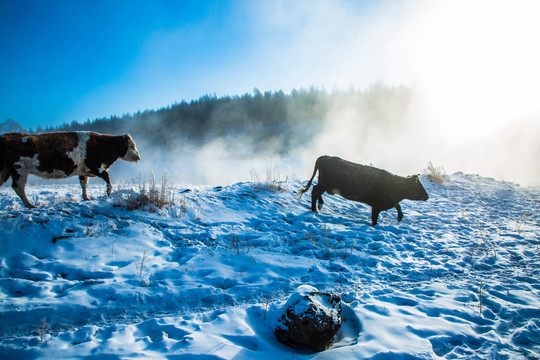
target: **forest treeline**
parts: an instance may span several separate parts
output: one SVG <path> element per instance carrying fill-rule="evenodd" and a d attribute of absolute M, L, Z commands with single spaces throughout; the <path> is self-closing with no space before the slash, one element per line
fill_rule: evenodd
<path fill-rule="evenodd" d="M 356 89 L 328 91 L 324 89 L 315 88 L 294 90 L 289 94 L 279 91 L 262 93 L 256 89 L 249 95 L 219 97 L 207 95 L 190 102 L 183 101 L 164 108 L 87 121 L 83 123 L 74 122 L 55 127 L 39 128 L 34 132 L 69 131 L 80 131 L 87 130 L 115 134 L 130 133 L 138 143 L 153 147 L 167 152 L 180 151 L 189 146 L 201 146 L 220 138 L 232 151 L 239 143 L 249 147 L 253 153 L 273 152 L 283 155 L 308 144 L 319 132 L 325 131 L 330 119 L 335 123 L 331 126 L 340 126 L 338 117 L 341 112 L 354 116 L 356 121 L 372 126 L 397 126 L 410 101 L 412 91 L 406 87 L 391 87 L 381 84 L 376 84 L 365 90 Z"/>

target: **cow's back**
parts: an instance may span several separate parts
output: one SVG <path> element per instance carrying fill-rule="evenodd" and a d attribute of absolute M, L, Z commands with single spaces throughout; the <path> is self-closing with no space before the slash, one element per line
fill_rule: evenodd
<path fill-rule="evenodd" d="M 68 176 L 72 174 L 79 165 L 81 157 L 84 160 L 84 144 L 81 144 L 80 139 L 84 133 L 70 132 L 60 132 L 56 133 L 49 133 L 41 134 L 36 136 L 36 149 L 38 154 L 39 164 L 38 172 L 52 174 L 56 172 L 63 172 Z"/>
<path fill-rule="evenodd" d="M 358 201 L 371 205 L 378 203 L 386 196 L 394 175 L 384 170 L 351 162 L 337 157 L 323 156 L 317 160 L 317 166 L 319 170 L 319 183 L 331 194 L 338 194 L 347 199 Z"/>
<path fill-rule="evenodd" d="M 49 177 L 65 177 L 71 175 L 77 167 L 76 157 L 83 156 L 80 146 L 80 134 L 76 132 L 60 132 L 56 133 L 47 133 L 32 135 L 21 133 L 12 133 L 1 135 L 2 157 L 5 167 L 16 167 L 22 171 L 40 176 Z"/>
<path fill-rule="evenodd" d="M 35 136 L 23 133 L 8 133 L 0 135 L 0 142 L 1 156 L 6 167 L 11 167 L 16 162 L 25 157 L 30 158 L 36 154 L 36 141 Z"/>

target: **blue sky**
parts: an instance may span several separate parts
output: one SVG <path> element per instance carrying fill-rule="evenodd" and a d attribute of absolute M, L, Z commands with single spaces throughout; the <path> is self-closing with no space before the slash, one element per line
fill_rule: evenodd
<path fill-rule="evenodd" d="M 536 44 L 540 35 L 540 4 L 537 0 L 501 1 L 479 0 L 308 0 L 152 1 L 0 0 L 0 123 L 10 118 L 29 128 L 42 127 L 165 107 L 183 100 L 189 101 L 207 94 L 221 96 L 251 93 L 255 87 L 264 92 L 314 86 L 328 89 L 356 87 L 362 89 L 381 81 L 389 85 L 412 85 L 418 90 L 416 116 L 424 116 L 431 126 L 448 135 L 470 138 L 500 130 L 516 119 L 536 118 L 540 113 L 537 95 L 540 91 L 540 50 Z"/>
<path fill-rule="evenodd" d="M 2 1 L 0 5 L 0 94 L 0 121 L 11 118 L 27 127 L 56 125 L 74 120 L 81 122 L 95 118 L 163 107 L 182 100 L 192 100 L 206 94 L 228 95 L 243 94 L 257 88 L 263 91 L 315 86 L 354 85 L 356 81 L 352 78 L 349 84 L 340 84 L 342 79 L 332 80 L 331 72 L 335 63 L 326 70 L 320 66 L 321 56 L 326 57 L 324 46 L 306 33 L 312 26 L 321 31 L 315 23 L 321 15 L 325 20 L 319 22 L 322 27 L 330 27 L 331 36 L 320 40 L 335 43 L 341 40 L 332 35 L 345 29 L 340 24 L 339 16 L 345 12 L 362 18 L 376 5 L 370 1 L 355 1 L 333 2 L 283 1 L 57 1 Z M 356 27 L 349 16 L 345 27 Z M 339 11 L 333 14 L 324 10 L 335 8 Z M 336 62 L 330 55 L 325 61 Z"/>

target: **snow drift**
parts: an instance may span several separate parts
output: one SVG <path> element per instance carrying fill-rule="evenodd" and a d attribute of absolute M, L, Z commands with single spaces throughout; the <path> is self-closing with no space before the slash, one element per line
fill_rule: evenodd
<path fill-rule="evenodd" d="M 375 229 L 368 224 L 370 208 L 335 196 L 325 198 L 328 204 L 319 215 L 311 213 L 307 199 L 299 200 L 295 192 L 304 185 L 296 180 L 281 183 L 272 192 L 245 182 L 223 187 L 170 187 L 176 203 L 156 213 L 125 210 L 121 200 L 129 190 L 118 190 L 106 198 L 103 185 L 90 186 L 88 194 L 96 200 L 81 203 L 78 185 L 28 186 L 29 198 L 40 206 L 32 210 L 25 209 L 9 186 L 0 189 L 0 358 L 100 358 L 311 359 L 395 359 L 468 358 L 525 359 L 540 358 L 540 190 L 471 175 L 455 174 L 442 186 L 421 177 L 430 198 L 426 203 L 403 201 L 405 217 L 398 225 L 393 210 L 383 213 Z M 341 295 L 343 323 L 331 348 L 318 354 L 296 351 L 278 342 L 273 333 L 277 311 L 301 284 Z"/>

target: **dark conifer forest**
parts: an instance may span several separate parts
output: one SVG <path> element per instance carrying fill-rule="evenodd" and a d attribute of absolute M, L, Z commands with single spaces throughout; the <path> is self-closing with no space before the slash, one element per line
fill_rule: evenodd
<path fill-rule="evenodd" d="M 74 120 L 69 124 L 53 127 L 29 129 L 28 132 L 79 131 L 88 130 L 104 133 L 116 134 L 129 133 L 135 138 L 138 144 L 168 153 L 182 150 L 188 147 L 199 147 L 219 139 L 234 153 L 236 144 L 243 144 L 243 149 L 248 147 L 252 154 L 276 153 L 280 155 L 286 155 L 297 149 L 308 145 L 319 133 L 324 132 L 330 118 L 333 122 L 332 127 L 341 126 L 338 118 L 334 115 L 343 112 L 353 116 L 356 128 L 365 123 L 366 128 L 385 127 L 390 133 L 399 126 L 410 102 L 412 90 L 405 87 L 390 87 L 380 84 L 376 84 L 365 90 L 354 89 L 329 91 L 316 88 L 294 90 L 289 94 L 279 91 L 262 93 L 256 89 L 251 94 L 219 97 L 207 95 L 189 102 L 183 101 L 161 109 L 140 111 L 132 114 L 89 120 L 83 123 Z"/>

